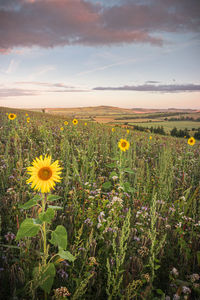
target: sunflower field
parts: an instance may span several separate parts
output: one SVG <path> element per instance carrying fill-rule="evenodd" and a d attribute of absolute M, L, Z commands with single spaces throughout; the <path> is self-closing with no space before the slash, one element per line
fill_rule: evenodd
<path fill-rule="evenodd" d="M 0 242 L 0 277 L 1 299 L 26 300 L 69 299 L 147 300 L 155 299 L 170 300 L 187 299 L 196 300 L 200 298 L 200 142 L 191 137 L 186 140 L 123 128 L 72 119 L 37 112 L 0 108 L 0 205 L 1 209 L 0 226 L 1 233 Z"/>

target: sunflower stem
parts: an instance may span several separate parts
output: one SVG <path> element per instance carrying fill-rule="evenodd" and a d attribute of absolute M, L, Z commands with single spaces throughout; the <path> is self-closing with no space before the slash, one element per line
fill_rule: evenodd
<path fill-rule="evenodd" d="M 47 255 L 47 246 L 46 231 L 46 222 L 43 222 L 43 246 L 44 258 L 43 263 L 44 261 L 44 266 L 46 265 Z M 42 200 L 42 212 L 45 213 L 46 202 L 47 196 L 48 195 L 44 194 Z"/>
<path fill-rule="evenodd" d="M 42 229 L 43 227 L 43 262 L 44 266 L 46 266 L 47 256 L 47 247 L 46 230 L 46 222 L 43 222 Z M 45 194 L 47 193 L 43 194 L 42 201 L 42 212 L 45 213 L 46 204 L 47 198 L 47 194 Z M 44 299 L 47 300 L 47 294 L 48 293 L 44 292 Z"/>
<path fill-rule="evenodd" d="M 122 151 L 120 151 L 119 167 L 119 181 L 121 187 L 122 185 L 123 181 L 122 178 L 122 174 L 123 176 L 122 171 Z"/>

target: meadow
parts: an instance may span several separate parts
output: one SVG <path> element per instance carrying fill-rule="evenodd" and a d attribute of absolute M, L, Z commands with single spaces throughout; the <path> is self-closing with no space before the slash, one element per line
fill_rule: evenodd
<path fill-rule="evenodd" d="M 0 156 L 1 236 L 0 245 L 1 257 L 0 274 L 2 299 L 24 300 L 29 299 L 78 299 L 82 300 L 105 299 L 149 300 L 154 299 L 170 300 L 187 299 L 196 300 L 200 299 L 200 144 L 197 140 L 194 145 L 189 145 L 186 139 L 163 136 L 117 127 L 110 126 L 93 122 L 77 120 L 77 124 L 73 124 L 70 118 L 37 112 L 0 108 Z M 45 184 L 43 194 L 26 181 L 31 177 L 27 172 L 34 159 L 42 160 L 41 156 L 52 156 L 52 163 L 57 160 L 62 168 L 59 181 L 49 193 Z M 119 146 L 120 139 L 126 140 L 127 151 L 122 151 Z M 17 116 L 13 119 L 8 119 L 11 113 Z"/>

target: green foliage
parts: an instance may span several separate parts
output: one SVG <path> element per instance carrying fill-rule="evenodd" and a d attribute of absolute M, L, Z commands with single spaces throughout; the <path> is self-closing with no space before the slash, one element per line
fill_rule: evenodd
<path fill-rule="evenodd" d="M 65 227 L 61 225 L 58 225 L 55 230 L 51 233 L 51 238 L 50 243 L 54 245 L 55 246 L 57 246 L 65 250 L 67 246 L 67 233 Z"/>
<path fill-rule="evenodd" d="M 19 208 L 22 209 L 28 209 L 32 207 L 37 205 L 38 201 L 41 200 L 41 197 L 37 195 L 35 196 L 24 204 L 23 205 L 19 205 Z"/>
<path fill-rule="evenodd" d="M 198 275 L 200 262 L 199 248 L 200 227 L 199 222 L 200 208 L 199 203 L 200 161 L 198 140 L 193 147 L 187 144 L 187 140 L 164 135 L 159 135 L 144 131 L 138 131 L 133 127 L 128 127 L 129 133 L 119 125 L 113 133 L 110 126 L 89 122 L 87 126 L 80 119 L 77 127 L 73 126 L 70 120 L 67 126 L 62 125 L 67 116 L 56 116 L 29 111 L 30 123 L 26 123 L 24 111 L 16 111 L 18 117 L 11 123 L 5 114 L 10 110 L 1 108 L 0 164 L 1 228 L 0 246 L 2 271 L 0 275 L 2 283 L 2 298 L 6 300 L 15 298 L 27 300 L 53 299 L 53 290 L 65 287 L 71 295 L 69 299 L 134 299 L 139 300 L 164 299 L 167 295 L 172 299 L 177 292 L 183 300 L 185 295 L 181 289 L 184 285 L 190 288 L 191 292 L 187 297 L 196 300 L 200 298 Z M 62 181 L 56 184 L 54 195 L 35 195 L 30 186 L 25 183 L 28 178 L 27 169 L 33 159 L 42 155 L 49 154 L 62 165 Z M 191 129 L 199 126 L 197 122 L 181 122 L 158 122 L 137 124 L 148 128 L 162 126 L 166 132 L 176 126 L 177 130 L 186 128 Z M 123 137 L 131 143 L 128 151 L 122 152 L 118 147 L 118 142 Z M 179 276 L 172 275 L 175 267 Z M 65 130 L 60 131 L 61 125 Z"/>
<path fill-rule="evenodd" d="M 37 285 L 43 290 L 47 293 L 49 294 L 51 290 L 56 272 L 56 271 L 55 267 L 53 263 L 48 263 L 47 265 L 34 268 L 33 273 L 33 278 L 35 282 L 36 286 Z"/>
<path fill-rule="evenodd" d="M 75 261 L 75 257 L 68 251 L 64 251 L 63 249 L 60 249 L 58 253 L 59 256 L 64 259 L 70 262 L 74 262 Z"/>
<path fill-rule="evenodd" d="M 39 217 L 40 221 L 45 222 L 49 224 L 51 224 L 51 222 L 55 215 L 55 212 L 53 208 L 49 208 L 49 206 L 46 211 L 39 214 Z"/>
<path fill-rule="evenodd" d="M 27 218 L 21 224 L 19 229 L 17 233 L 16 240 L 20 240 L 21 238 L 28 237 L 33 237 L 37 235 L 40 229 L 40 225 L 38 224 L 37 223 L 35 219 Z"/>
<path fill-rule="evenodd" d="M 118 236 L 119 240 L 117 243 L 117 234 L 115 233 L 113 238 L 112 245 L 113 253 L 112 258 L 114 261 L 114 265 L 112 268 L 111 266 L 109 258 L 107 258 L 107 265 L 106 263 L 108 275 L 107 282 L 107 286 L 106 290 L 108 297 L 109 300 L 118 296 L 121 296 L 120 289 L 122 282 L 124 269 L 123 271 L 123 266 L 126 254 L 127 247 L 129 235 L 130 235 L 130 220 L 131 212 L 130 208 L 125 219 L 119 238 Z"/>

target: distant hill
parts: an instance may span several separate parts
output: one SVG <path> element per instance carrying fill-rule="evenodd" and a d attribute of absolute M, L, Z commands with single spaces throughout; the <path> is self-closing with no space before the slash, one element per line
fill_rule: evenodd
<path fill-rule="evenodd" d="M 110 106 L 93 106 L 89 107 L 61 108 L 45 108 L 45 112 L 47 113 L 54 114 L 74 116 L 74 115 L 79 116 L 96 116 L 113 115 L 117 115 L 122 114 L 120 115 L 137 114 L 143 114 L 161 112 L 175 112 L 180 113 L 178 112 L 191 113 L 196 112 L 196 110 L 188 109 L 178 109 L 174 108 L 164 109 L 154 109 L 136 108 L 132 108 L 130 109 L 126 108 L 122 108 Z M 30 110 L 38 111 L 42 111 L 42 109 L 32 109 Z"/>

